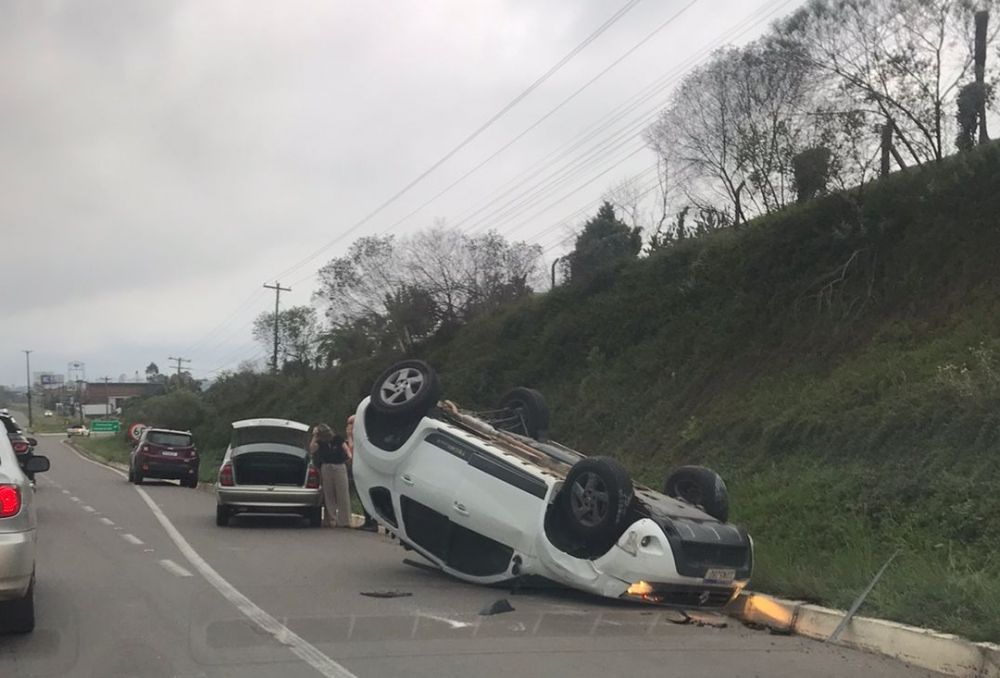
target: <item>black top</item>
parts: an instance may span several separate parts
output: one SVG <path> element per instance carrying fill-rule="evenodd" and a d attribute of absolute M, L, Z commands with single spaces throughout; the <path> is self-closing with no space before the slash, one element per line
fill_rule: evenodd
<path fill-rule="evenodd" d="M 316 459 L 319 465 L 326 464 L 344 464 L 347 460 L 347 456 L 344 450 L 345 439 L 336 434 L 331 441 L 318 441 L 318 447 L 316 453 Z"/>

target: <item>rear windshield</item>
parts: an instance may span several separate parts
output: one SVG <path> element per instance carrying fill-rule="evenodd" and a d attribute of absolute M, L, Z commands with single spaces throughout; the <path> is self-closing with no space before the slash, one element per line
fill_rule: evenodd
<path fill-rule="evenodd" d="M 169 447 L 185 447 L 192 445 L 191 437 L 189 434 L 168 432 L 152 431 L 148 434 L 147 443 Z"/>
<path fill-rule="evenodd" d="M 245 445 L 259 443 L 276 443 L 305 448 L 308 442 L 308 432 L 290 428 L 277 426 L 256 426 L 234 429 L 232 434 L 231 443 L 233 448 Z"/>
<path fill-rule="evenodd" d="M 16 433 L 20 432 L 20 429 L 13 417 L 4 416 L 0 418 L 3 422 L 8 433 Z"/>

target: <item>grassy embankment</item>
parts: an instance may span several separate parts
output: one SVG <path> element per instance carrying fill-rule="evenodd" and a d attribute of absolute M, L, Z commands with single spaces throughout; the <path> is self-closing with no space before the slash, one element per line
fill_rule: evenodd
<path fill-rule="evenodd" d="M 544 391 L 553 412 L 553 436 L 591 453 L 621 458 L 636 478 L 658 487 L 668 468 L 685 462 L 712 465 L 726 477 L 732 497 L 732 518 L 751 529 L 758 549 L 754 588 L 845 607 L 895 549 L 902 553 L 870 598 L 863 612 L 988 640 L 1000 640 L 1000 474 L 1000 215 L 1000 146 L 994 144 L 935 166 L 898 173 L 858 193 L 829 196 L 697 241 L 689 241 L 605 274 L 586 287 L 568 285 L 429 341 L 417 352 L 438 368 L 448 397 L 473 406 L 490 406 L 511 385 L 532 385 Z M 206 449 L 224 448 L 228 421 L 249 416 L 286 416 L 305 421 L 343 422 L 389 356 L 298 377 L 242 374 L 220 382 L 194 406 L 195 430 Z"/>

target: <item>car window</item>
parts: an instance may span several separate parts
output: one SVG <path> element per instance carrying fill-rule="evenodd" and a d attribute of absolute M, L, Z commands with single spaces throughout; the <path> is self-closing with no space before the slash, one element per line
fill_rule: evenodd
<path fill-rule="evenodd" d="M 147 438 L 147 442 L 152 444 L 173 447 L 181 447 L 191 445 L 191 437 L 189 434 L 155 431 L 151 431 Z"/>
<path fill-rule="evenodd" d="M 7 432 L 10 433 L 19 433 L 21 429 L 19 427 L 13 417 L 0 417 L 3 422 Z"/>
<path fill-rule="evenodd" d="M 258 443 L 277 443 L 301 447 L 305 447 L 308 442 L 308 432 L 281 426 L 254 426 L 234 429 L 231 440 L 232 447 Z"/>

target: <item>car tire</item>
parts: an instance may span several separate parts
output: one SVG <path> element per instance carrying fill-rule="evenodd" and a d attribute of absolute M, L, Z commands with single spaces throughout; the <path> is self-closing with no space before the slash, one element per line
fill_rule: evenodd
<path fill-rule="evenodd" d="M 135 474 L 134 470 L 130 465 L 128 472 L 128 482 L 133 483 L 135 482 Z"/>
<path fill-rule="evenodd" d="M 188 488 L 192 489 L 196 489 L 198 485 L 198 479 L 197 475 L 193 475 L 193 476 L 181 482 L 182 486 Z"/>
<path fill-rule="evenodd" d="M 0 629 L 9 633 L 24 634 L 32 632 L 35 627 L 34 592 L 35 579 L 33 574 L 25 597 L 0 604 Z"/>
<path fill-rule="evenodd" d="M 132 482 L 137 485 L 141 485 L 143 482 L 143 477 L 140 471 L 137 468 L 133 473 L 133 477 Z"/>
<path fill-rule="evenodd" d="M 418 360 L 404 360 L 393 365 L 382 373 L 374 382 L 371 391 L 371 404 L 374 409 L 386 415 L 408 419 L 412 417 L 423 417 L 437 403 L 441 393 L 441 387 L 435 370 L 425 362 Z"/>
<path fill-rule="evenodd" d="M 678 467 L 665 478 L 663 493 L 669 496 L 699 507 L 706 513 L 719 521 L 724 522 L 728 521 L 729 505 L 728 492 L 725 483 L 719 474 L 706 467 L 692 465 Z"/>
<path fill-rule="evenodd" d="M 322 526 L 322 507 L 310 507 L 305 514 L 305 518 L 306 518 L 310 527 L 317 528 Z"/>
<path fill-rule="evenodd" d="M 569 471 L 560 494 L 560 503 L 567 528 L 591 549 L 608 549 L 621 534 L 625 517 L 634 495 L 633 482 L 624 467 L 614 459 L 607 457 L 589 457 L 579 461 Z"/>
<path fill-rule="evenodd" d="M 216 521 L 216 526 L 225 527 L 229 526 L 232 515 L 232 511 L 230 507 L 221 504 L 217 504 Z"/>
<path fill-rule="evenodd" d="M 500 408 L 513 411 L 520 415 L 527 435 L 537 440 L 542 440 L 548 436 L 550 417 L 549 409 L 542 394 L 535 389 L 524 387 L 516 387 L 503 396 L 500 402 Z"/>

